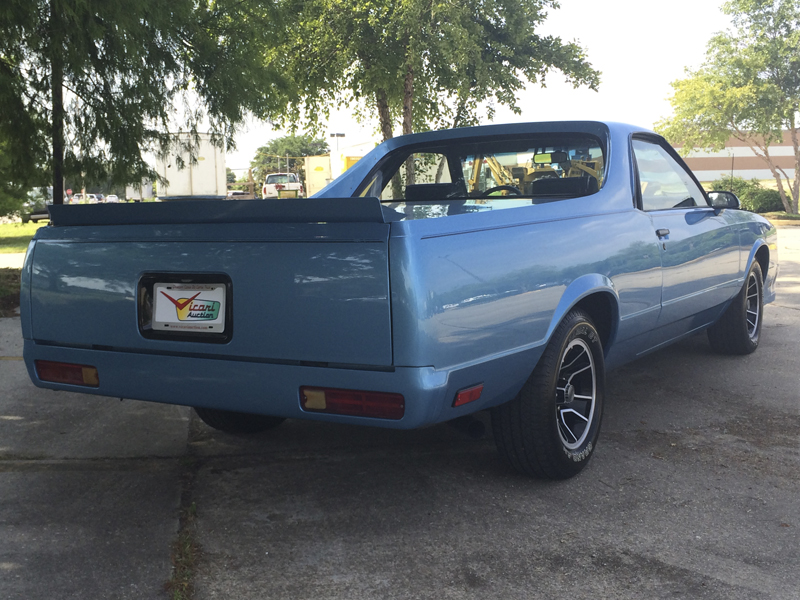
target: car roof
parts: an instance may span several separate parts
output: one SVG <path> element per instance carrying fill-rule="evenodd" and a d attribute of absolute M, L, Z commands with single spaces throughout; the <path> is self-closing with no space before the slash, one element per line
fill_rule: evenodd
<path fill-rule="evenodd" d="M 357 162 L 341 176 L 317 193 L 313 197 L 349 197 L 364 180 L 379 160 L 391 152 L 407 146 L 422 145 L 431 145 L 456 141 L 468 141 L 496 137 L 528 135 L 555 133 L 582 133 L 596 136 L 603 140 L 620 139 L 635 133 L 646 133 L 655 134 L 649 129 L 629 124 L 610 121 L 590 121 L 554 121 L 498 124 L 433 131 L 399 136 L 388 140 L 379 145 Z"/>

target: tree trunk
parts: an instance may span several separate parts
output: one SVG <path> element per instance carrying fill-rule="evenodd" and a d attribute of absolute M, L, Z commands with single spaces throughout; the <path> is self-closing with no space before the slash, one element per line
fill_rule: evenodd
<path fill-rule="evenodd" d="M 403 113 L 403 122 L 402 126 L 403 134 L 406 135 L 413 133 L 413 105 L 414 79 L 413 68 L 409 63 L 404 80 Z M 406 164 L 406 185 L 411 185 L 415 184 L 415 168 L 413 155 L 408 157 Z"/>
<path fill-rule="evenodd" d="M 792 142 L 795 160 L 795 166 L 794 179 L 790 187 L 792 208 L 794 208 L 792 212 L 796 214 L 800 212 L 799 208 L 800 192 L 800 142 L 798 139 L 798 130 L 795 126 L 794 118 L 792 117 L 790 121 L 790 134 Z"/>
<path fill-rule="evenodd" d="M 51 45 L 50 49 L 51 71 L 52 132 L 53 193 L 53 204 L 63 204 L 64 193 L 63 178 L 64 146 L 63 132 L 64 118 L 63 95 L 63 32 L 60 20 L 60 0 L 50 0 L 50 29 Z"/>
<path fill-rule="evenodd" d="M 735 136 L 741 141 L 745 142 L 755 155 L 763 160 L 767 165 L 776 182 L 777 189 L 779 193 L 781 201 L 786 212 L 792 214 L 797 212 L 796 203 L 793 208 L 792 198 L 787 196 L 781 175 L 782 170 L 777 167 L 769 153 L 769 145 L 764 141 L 762 146 L 746 136 Z"/>
<path fill-rule="evenodd" d="M 387 95 L 384 89 L 379 89 L 376 93 L 376 103 L 379 119 L 380 127 L 384 142 L 393 138 L 393 131 L 390 112 Z"/>
<path fill-rule="evenodd" d="M 390 109 L 386 92 L 380 88 L 376 93 L 376 104 L 379 117 L 380 126 L 384 142 L 393 138 L 393 132 Z M 402 184 L 398 171 L 392 179 L 391 183 L 392 195 L 392 200 L 397 200 L 401 199 L 403 195 L 402 190 Z"/>

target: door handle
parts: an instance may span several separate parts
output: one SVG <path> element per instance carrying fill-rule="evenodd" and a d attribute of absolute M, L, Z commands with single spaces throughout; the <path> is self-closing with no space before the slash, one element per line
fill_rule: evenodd
<path fill-rule="evenodd" d="M 656 234 L 659 238 L 663 238 L 669 235 L 670 231 L 669 229 L 658 229 L 657 231 L 656 229 Z"/>

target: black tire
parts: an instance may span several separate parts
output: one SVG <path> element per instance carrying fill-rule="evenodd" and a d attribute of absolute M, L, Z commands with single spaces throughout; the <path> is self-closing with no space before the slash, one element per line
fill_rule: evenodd
<path fill-rule="evenodd" d="M 202 421 L 211 427 L 218 430 L 231 433 L 256 433 L 271 429 L 280 425 L 286 419 L 279 417 L 251 414 L 208 408 L 195 407 L 194 410 Z"/>
<path fill-rule="evenodd" d="M 763 274 L 759 263 L 754 260 L 746 278 L 743 287 L 717 322 L 707 330 L 708 339 L 713 350 L 722 354 L 745 355 L 754 352 L 758 347 L 763 318 Z"/>
<path fill-rule="evenodd" d="M 537 478 L 564 479 L 574 476 L 586 466 L 596 446 L 602 417 L 605 380 L 603 349 L 599 335 L 589 316 L 581 310 L 577 309 L 570 312 L 557 327 L 540 360 L 520 392 L 513 400 L 492 410 L 492 424 L 495 441 L 500 454 L 517 471 Z"/>

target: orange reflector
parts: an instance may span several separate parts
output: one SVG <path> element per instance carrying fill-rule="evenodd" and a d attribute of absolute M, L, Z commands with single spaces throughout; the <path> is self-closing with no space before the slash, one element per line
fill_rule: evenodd
<path fill-rule="evenodd" d="M 300 387 L 301 406 L 305 411 L 320 412 L 344 415 L 398 420 L 404 416 L 404 398 L 401 394 L 392 393 L 308 387 Z"/>
<path fill-rule="evenodd" d="M 97 369 L 92 366 L 41 360 L 36 360 L 35 365 L 36 373 L 40 380 L 44 381 L 74 385 L 93 387 L 99 387 L 99 377 Z"/>
<path fill-rule="evenodd" d="M 480 398 L 484 385 L 483 383 L 462 390 L 457 393 L 453 406 L 456 407 L 478 400 Z"/>

